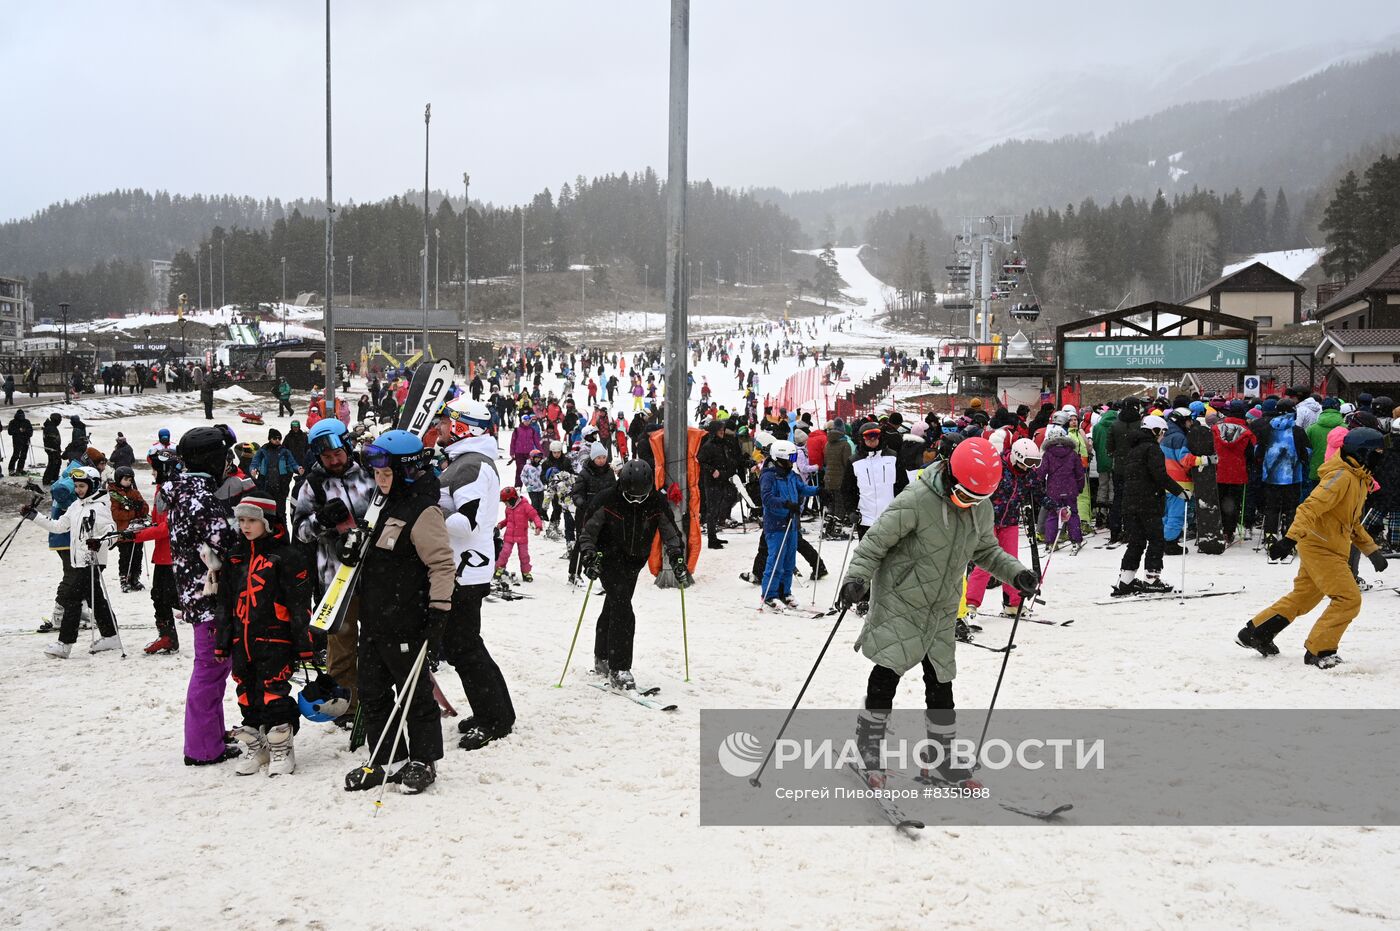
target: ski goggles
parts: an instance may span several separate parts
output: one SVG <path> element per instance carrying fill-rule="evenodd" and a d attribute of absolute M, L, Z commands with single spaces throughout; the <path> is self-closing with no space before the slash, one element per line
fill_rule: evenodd
<path fill-rule="evenodd" d="M 950 499 L 955 506 L 965 509 L 971 508 L 977 504 L 990 498 L 991 493 L 979 494 L 971 491 L 961 484 L 955 484 L 950 495 Z"/>
<path fill-rule="evenodd" d="M 393 463 L 393 457 L 390 452 L 376 445 L 370 445 L 362 451 L 363 460 L 372 468 L 378 469 L 391 467 Z"/>

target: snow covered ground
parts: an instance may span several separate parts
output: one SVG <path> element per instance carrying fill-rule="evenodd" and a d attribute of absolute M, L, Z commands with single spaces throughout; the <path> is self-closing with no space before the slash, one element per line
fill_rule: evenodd
<path fill-rule="evenodd" d="M 532 539 L 536 579 L 528 600 L 486 606 L 483 635 L 510 683 L 519 719 L 514 735 L 472 755 L 455 749 L 455 721 L 443 721 L 448 749 L 434 790 L 414 799 L 390 793 L 377 817 L 371 798 L 342 790 L 343 775 L 362 760 L 331 726 L 306 723 L 297 739 L 298 773 L 288 778 L 236 777 L 228 767 L 186 768 L 180 759 L 183 704 L 191 654 L 147 658 L 139 648 L 154 636 L 148 593 L 122 594 L 109 579 L 129 658 L 79 651 L 64 663 L 40 655 L 49 638 L 31 632 L 50 612 L 59 569 L 41 531 L 26 525 L 0 567 L 0 585 L 13 594 L 0 626 L 0 718 L 12 740 L 7 791 L 0 800 L 0 888 L 15 927 L 287 927 L 600 926 L 690 928 L 1007 927 L 1387 927 L 1400 917 L 1384 876 L 1400 874 L 1400 832 L 1393 828 L 1101 828 L 1062 826 L 930 829 L 912 844 L 885 826 L 839 828 L 703 828 L 698 825 L 699 711 L 703 708 L 787 708 L 830 631 L 830 621 L 757 613 L 758 589 L 736 578 L 752 561 L 757 535 L 730 531 L 725 551 L 703 551 L 688 607 L 691 682 L 684 682 L 678 594 L 639 585 L 636 673 L 681 708 L 674 716 L 655 713 L 587 687 L 593 622 L 600 604 L 592 599 L 563 689 L 555 688 L 585 594 L 564 584 L 563 543 Z M 1400 598 L 1373 591 L 1342 645 L 1349 663 L 1326 674 L 1301 665 L 1306 620 L 1279 637 L 1283 655 L 1271 662 L 1233 645 L 1234 630 L 1287 586 L 1297 566 L 1270 566 L 1243 544 L 1218 557 L 1168 558 L 1165 579 L 1243 588 L 1244 593 L 1200 601 L 1101 606 L 1122 552 L 1093 549 L 1054 557 L 1044 615 L 1076 621 L 1072 627 L 1022 625 L 998 703 L 1005 708 L 1389 708 L 1400 702 Z M 161 425 L 175 433 L 204 422 L 195 394 L 167 402 L 87 399 L 85 419 L 104 450 L 121 429 L 141 452 Z M 849 648 L 858 629 L 852 618 L 837 635 L 804 700 L 807 708 L 854 708 L 860 703 L 870 664 Z M 963 648 L 955 687 L 960 708 L 986 707 L 1001 657 Z M 456 673 L 445 664 L 437 678 L 459 711 L 468 712 Z M 796 597 L 830 605 L 836 577 L 813 588 L 800 581 Z M 235 399 L 215 408 L 245 438 L 262 439 L 267 429 L 238 425 Z M 881 339 L 862 328 L 832 335 L 854 352 Z M 1003 642 L 1011 622 L 984 615 L 983 642 Z M 918 708 L 922 689 L 908 675 L 896 706 Z M 717 362 L 700 366 L 719 392 L 733 385 Z M 768 392 L 796 363 L 784 358 L 760 384 Z M 836 570 L 845 544 L 824 542 L 821 555 Z M 852 292 L 873 287 L 842 262 Z M 849 366 L 875 370 L 874 359 L 846 354 Z M 238 722 L 231 688 L 225 721 Z M 284 431 L 290 418 L 266 418 Z"/>
<path fill-rule="evenodd" d="M 1300 280 L 1320 259 L 1327 249 L 1320 247 L 1259 253 L 1248 257 L 1240 261 L 1226 265 L 1222 271 L 1222 275 L 1229 275 L 1255 262 L 1260 262 L 1293 281 Z"/>

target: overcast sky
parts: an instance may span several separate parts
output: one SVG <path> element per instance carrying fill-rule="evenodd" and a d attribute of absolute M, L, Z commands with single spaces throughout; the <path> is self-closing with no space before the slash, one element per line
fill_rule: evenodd
<path fill-rule="evenodd" d="M 1397 0 L 1175 0 L 1170 4 L 1091 0 L 951 4 L 937 0 L 693 0 L 692 11 L 690 176 L 735 186 L 776 185 L 792 189 L 863 180 L 909 180 L 1006 135 L 1107 128 L 1090 124 L 1139 115 L 1178 94 L 1193 74 L 1244 61 L 1203 86 L 1255 89 L 1291 67 L 1366 48 L 1400 31 Z M 23 215 L 57 200 L 122 187 L 293 198 L 324 193 L 324 6 L 312 0 L 13 0 L 0 13 L 4 140 L 0 147 L 0 219 Z M 368 201 L 422 185 L 423 103 L 433 103 L 431 185 L 459 192 L 463 170 L 471 171 L 473 197 L 511 203 L 569 178 L 666 164 L 669 2 L 655 0 L 333 0 L 335 197 Z M 1073 101 L 1056 97 L 1058 87 L 1073 88 Z"/>

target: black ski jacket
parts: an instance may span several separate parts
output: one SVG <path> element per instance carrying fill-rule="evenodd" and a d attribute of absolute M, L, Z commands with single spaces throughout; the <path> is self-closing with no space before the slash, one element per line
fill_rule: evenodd
<path fill-rule="evenodd" d="M 1163 493 L 1181 495 L 1185 490 L 1166 473 L 1165 457 L 1157 440 L 1149 430 L 1141 428 L 1131 431 L 1126 440 L 1127 453 L 1115 457 L 1115 466 L 1120 462 L 1124 465 L 1125 484 L 1122 505 L 1124 511 L 1142 515 L 1161 517 L 1164 511 Z"/>

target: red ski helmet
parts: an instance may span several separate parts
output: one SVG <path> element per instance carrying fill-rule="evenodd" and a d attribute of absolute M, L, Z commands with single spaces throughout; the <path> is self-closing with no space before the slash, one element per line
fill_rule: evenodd
<path fill-rule="evenodd" d="M 949 461 L 949 465 L 954 484 L 951 496 L 952 502 L 959 507 L 968 508 L 989 497 L 998 488 L 1002 473 L 1002 460 L 990 442 L 980 437 L 971 437 L 956 446 Z"/>
<path fill-rule="evenodd" d="M 500 490 L 500 498 L 501 502 L 509 504 L 517 499 L 518 495 L 517 490 L 513 487 L 508 486 Z"/>

